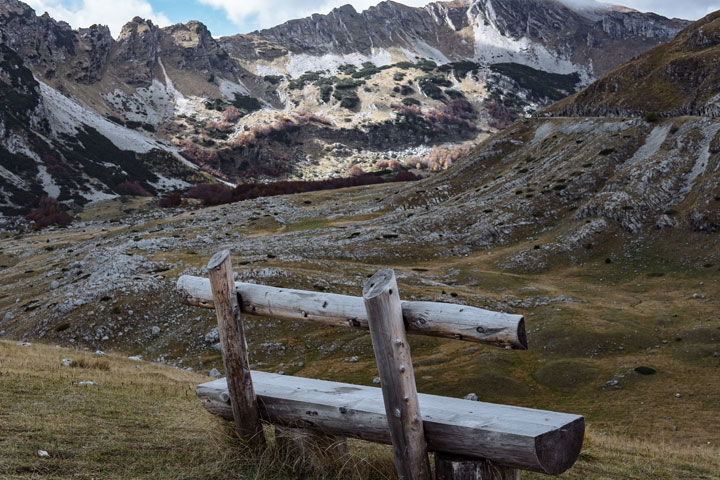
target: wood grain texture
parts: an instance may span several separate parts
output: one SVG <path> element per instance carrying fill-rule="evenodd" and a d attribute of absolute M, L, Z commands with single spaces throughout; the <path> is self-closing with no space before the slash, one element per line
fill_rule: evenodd
<path fill-rule="evenodd" d="M 425 436 L 430 451 L 452 452 L 462 456 L 488 459 L 496 464 L 549 474 L 560 474 L 573 465 L 581 450 L 584 434 L 584 417 L 576 415 L 480 402 L 418 393 Z M 379 388 L 252 371 L 253 379 L 262 418 L 274 424 L 307 428 L 342 437 L 355 438 L 387 444 L 391 441 L 382 394 Z M 196 386 L 197 394 L 207 410 L 228 420 L 233 419 L 225 378 Z"/>
<path fill-rule="evenodd" d="M 218 253 L 211 258 L 208 266 L 212 295 L 214 299 L 224 366 L 228 379 L 227 385 L 232 404 L 233 417 L 238 434 L 242 440 L 250 445 L 259 446 L 264 444 L 264 435 L 254 391 L 247 353 L 247 345 L 236 292 L 232 276 L 232 269 L 229 250 Z"/>
<path fill-rule="evenodd" d="M 435 480 L 520 480 L 520 471 L 515 468 L 501 466 L 484 459 L 474 459 L 441 452 L 435 452 Z"/>
<path fill-rule="evenodd" d="M 378 368 L 398 476 L 399 480 L 431 480 L 431 473 L 415 381 L 410 349 L 406 336 L 401 304 L 394 272 L 384 268 L 368 279 L 363 289 L 363 295 L 374 352 Z"/>
<path fill-rule="evenodd" d="M 490 311 L 470 306 L 433 302 L 418 302 L 402 301 L 401 306 L 407 333 L 449 338 L 491 345 L 504 348 L 527 349 L 527 340 L 523 316 Z M 242 300 L 241 309 L 243 313 L 297 321 L 308 321 L 335 326 L 369 329 L 363 298 L 337 294 L 296 290 L 236 282 L 236 288 Z M 183 303 L 204 308 L 214 308 L 209 281 L 201 277 L 181 276 L 177 284 L 177 291 Z"/>

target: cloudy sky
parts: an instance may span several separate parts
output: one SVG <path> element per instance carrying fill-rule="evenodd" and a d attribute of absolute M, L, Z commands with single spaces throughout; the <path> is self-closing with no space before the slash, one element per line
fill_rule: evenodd
<path fill-rule="evenodd" d="M 150 19 L 160 26 L 183 22 L 194 19 L 204 22 L 215 36 L 222 36 L 243 33 L 272 26 L 293 18 L 298 18 L 315 13 L 326 13 L 335 7 L 350 3 L 359 11 L 377 3 L 379 0 L 119 0 L 24 0 L 40 14 L 47 11 L 55 19 L 66 21 L 76 28 L 88 26 L 95 23 L 108 25 L 116 37 L 122 26 L 135 15 Z M 696 19 L 720 8 L 720 0 L 617 0 L 612 2 L 632 7 L 642 11 L 650 11 L 670 17 Z M 397 0 L 408 5 L 422 6 L 431 0 Z M 593 0 L 563 0 L 567 3 L 586 3 Z"/>

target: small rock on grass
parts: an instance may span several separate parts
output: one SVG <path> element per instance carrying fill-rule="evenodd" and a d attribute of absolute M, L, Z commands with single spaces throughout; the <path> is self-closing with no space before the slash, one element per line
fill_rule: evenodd
<path fill-rule="evenodd" d="M 73 360 L 70 358 L 64 358 L 66 359 L 62 359 L 61 364 L 62 366 L 67 367 L 71 365 Z"/>
<path fill-rule="evenodd" d="M 97 385 L 97 383 L 93 381 L 82 381 L 78 382 L 78 385 L 81 386 L 93 385 Z"/>
<path fill-rule="evenodd" d="M 214 368 L 210 370 L 209 375 L 210 377 L 217 378 L 221 376 L 221 374 L 217 368 Z"/>
<path fill-rule="evenodd" d="M 478 395 L 474 393 L 469 393 L 463 398 L 466 400 L 474 401 L 478 401 L 479 399 Z"/>
<path fill-rule="evenodd" d="M 37 453 L 39 457 L 43 458 L 45 457 L 49 457 L 49 453 L 47 451 L 43 450 L 38 450 Z"/>

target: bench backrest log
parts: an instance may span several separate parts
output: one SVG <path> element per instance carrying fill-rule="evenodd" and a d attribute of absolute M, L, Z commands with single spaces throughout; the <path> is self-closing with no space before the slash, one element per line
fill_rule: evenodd
<path fill-rule="evenodd" d="M 269 422 L 280 428 L 303 429 L 330 438 L 358 438 L 392 445 L 399 479 L 431 480 L 427 451 L 435 451 L 435 480 L 518 479 L 519 469 L 558 475 L 574 464 L 581 450 L 584 434 L 584 420 L 582 416 L 420 394 L 416 390 L 410 347 L 405 334 L 427 335 L 487 344 L 508 349 L 528 349 L 523 316 L 494 312 L 470 306 L 429 302 L 401 301 L 394 272 L 388 269 L 379 271 L 365 283 L 362 297 L 287 289 L 233 281 L 229 251 L 215 254 L 208 265 L 210 279 L 190 276 L 181 276 L 176 287 L 181 300 L 184 304 L 216 309 L 226 378 L 199 385 L 196 393 L 210 412 L 235 421 L 240 438 L 256 447 L 264 445 L 259 419 Z M 371 337 L 382 388 L 369 387 L 250 371 L 241 313 L 283 319 L 370 330 Z"/>

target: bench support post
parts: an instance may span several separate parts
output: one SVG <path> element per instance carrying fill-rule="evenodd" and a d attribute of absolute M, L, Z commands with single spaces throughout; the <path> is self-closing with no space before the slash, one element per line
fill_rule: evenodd
<path fill-rule="evenodd" d="M 381 381 L 382 390 L 398 476 L 399 480 L 431 480 L 430 467 L 427 452 L 427 446 L 421 417 L 409 344 L 407 340 L 400 299 L 394 272 L 388 268 L 379 271 L 366 282 L 363 289 L 363 295 L 373 347 Z"/>
<path fill-rule="evenodd" d="M 208 263 L 209 274 L 215 306 L 224 365 L 235 425 L 240 438 L 249 445 L 256 447 L 264 446 L 265 442 L 264 433 L 256 400 L 249 366 L 246 339 L 234 282 L 229 251 L 225 250 L 214 255 Z"/>
<path fill-rule="evenodd" d="M 436 480 L 520 480 L 520 470 L 513 468 L 496 465 L 489 461 L 483 459 L 471 458 L 440 452 L 435 452 L 435 460 Z"/>

